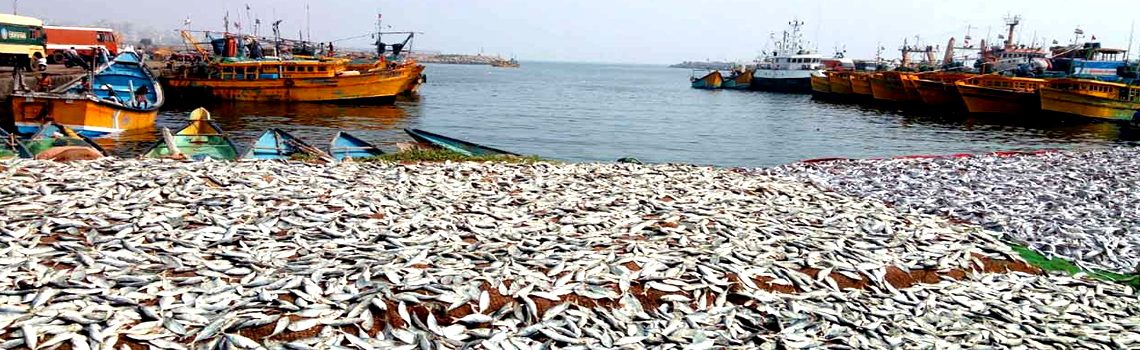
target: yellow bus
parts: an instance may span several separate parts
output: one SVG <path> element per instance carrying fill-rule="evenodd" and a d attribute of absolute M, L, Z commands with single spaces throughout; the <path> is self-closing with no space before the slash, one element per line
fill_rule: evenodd
<path fill-rule="evenodd" d="M 46 57 L 46 35 L 44 31 L 42 21 L 34 18 L 7 14 L 0 14 L 0 65 L 18 67 L 31 71 L 32 65 L 36 60 Z"/>

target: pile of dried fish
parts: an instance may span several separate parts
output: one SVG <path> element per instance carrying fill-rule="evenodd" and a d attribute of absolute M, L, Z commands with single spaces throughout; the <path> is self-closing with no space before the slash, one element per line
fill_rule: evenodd
<path fill-rule="evenodd" d="M 1097 349 L 1140 347 L 1140 306 L 1135 291 L 1121 285 L 1045 275 L 1022 262 L 989 231 L 923 214 L 897 211 L 878 201 L 849 197 L 804 184 L 716 168 L 611 164 L 541 164 L 320 165 L 271 162 L 203 163 L 105 159 L 65 164 L 17 159 L 0 165 L 0 349 L 63 350 L 220 350 L 243 349 L 306 350 L 440 349 L 733 348 L 944 348 L 980 346 L 1022 348 L 1063 347 Z"/>
<path fill-rule="evenodd" d="M 1066 151 L 1027 156 L 844 161 L 811 164 L 801 163 L 770 169 L 764 173 L 792 176 L 851 195 L 882 200 L 900 209 L 942 215 L 969 222 L 1006 234 L 1009 239 L 1028 246 L 1050 257 L 1061 257 L 1086 268 L 1097 268 L 1125 274 L 1140 273 L 1140 170 L 1137 148 L 1116 148 L 1090 151 Z"/>

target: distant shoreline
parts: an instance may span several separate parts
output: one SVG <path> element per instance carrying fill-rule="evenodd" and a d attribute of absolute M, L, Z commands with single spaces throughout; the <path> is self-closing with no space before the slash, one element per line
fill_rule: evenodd
<path fill-rule="evenodd" d="M 694 62 L 686 61 L 681 63 L 675 64 L 668 66 L 671 68 L 702 69 L 706 69 L 713 70 L 711 69 L 722 70 L 731 70 L 735 65 L 735 63 L 729 62 Z"/>

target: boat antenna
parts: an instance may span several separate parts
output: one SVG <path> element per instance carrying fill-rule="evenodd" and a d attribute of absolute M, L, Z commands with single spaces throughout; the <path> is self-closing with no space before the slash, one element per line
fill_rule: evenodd
<path fill-rule="evenodd" d="M 13 15 L 18 14 L 18 0 L 13 0 Z"/>
<path fill-rule="evenodd" d="M 814 40 L 815 42 L 815 51 L 818 52 L 819 50 L 819 39 L 821 23 L 823 22 L 821 12 L 820 4 L 821 3 L 817 2 L 817 24 L 815 36 Z"/>
<path fill-rule="evenodd" d="M 224 28 L 226 33 L 229 33 L 229 12 L 227 9 L 224 18 Z"/>
<path fill-rule="evenodd" d="M 1125 61 L 1126 61 L 1130 58 L 1132 45 L 1133 43 L 1133 36 L 1134 30 L 1135 20 L 1132 20 L 1132 23 L 1130 28 L 1129 43 L 1127 48 L 1125 51 Z"/>
<path fill-rule="evenodd" d="M 256 28 L 256 24 L 253 24 L 253 22 L 251 14 L 251 8 L 249 4 L 245 4 L 247 19 L 247 26 L 251 25 L 252 24 L 255 26 L 251 28 Z M 251 34 L 255 35 L 254 30 L 251 29 L 250 35 Z"/>
<path fill-rule="evenodd" d="M 306 28 L 308 41 L 312 41 L 311 36 L 311 18 L 309 10 L 309 4 L 305 4 L 306 14 Z"/>

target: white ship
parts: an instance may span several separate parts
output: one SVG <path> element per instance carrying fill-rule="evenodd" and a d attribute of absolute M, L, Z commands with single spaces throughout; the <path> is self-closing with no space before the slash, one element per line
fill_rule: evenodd
<path fill-rule="evenodd" d="M 805 45 L 801 31 L 804 22 L 796 20 L 789 23 L 791 30 L 784 32 L 782 38 L 776 42 L 776 50 L 764 53 L 765 55 L 757 59 L 754 69 L 754 75 L 751 87 L 754 90 L 802 93 L 811 93 L 811 84 L 810 80 L 812 75 L 822 76 L 824 69 L 822 62 L 825 58 L 820 54 L 810 49 Z"/>

